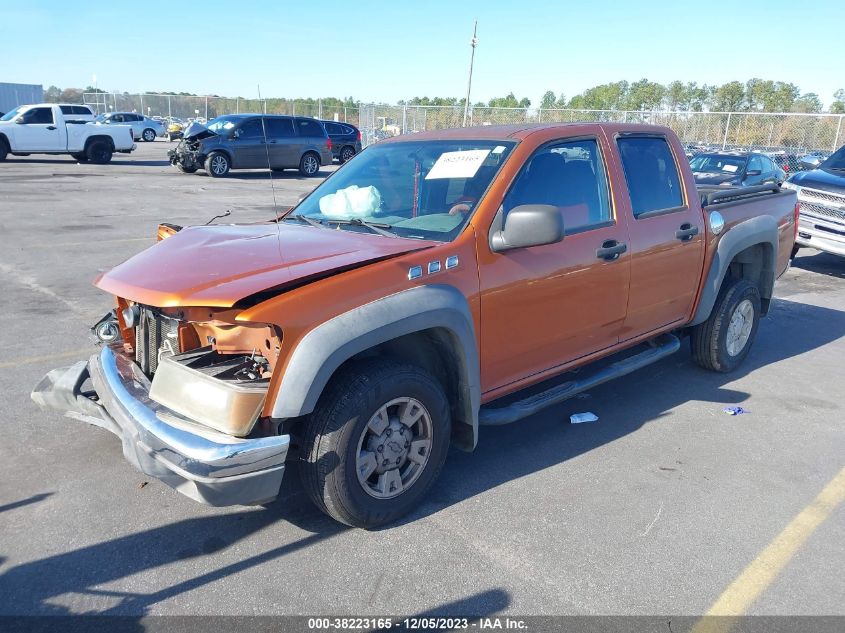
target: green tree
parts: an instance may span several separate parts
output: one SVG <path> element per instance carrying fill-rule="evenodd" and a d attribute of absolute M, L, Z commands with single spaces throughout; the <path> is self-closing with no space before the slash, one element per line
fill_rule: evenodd
<path fill-rule="evenodd" d="M 732 81 L 716 88 L 714 94 L 714 100 L 713 105 L 715 110 L 724 112 L 731 111 L 740 111 L 744 109 L 745 101 L 745 87 L 738 81 Z"/>
<path fill-rule="evenodd" d="M 795 112 L 814 113 L 822 112 L 822 102 L 816 93 L 805 93 L 795 100 L 791 109 Z"/>
<path fill-rule="evenodd" d="M 54 85 L 50 85 L 44 93 L 45 102 L 55 103 L 59 101 L 61 97 L 62 90 Z"/>
<path fill-rule="evenodd" d="M 550 109 L 555 107 L 556 100 L 556 96 L 553 91 L 549 90 L 543 96 L 541 100 L 540 107 L 544 109 Z"/>
<path fill-rule="evenodd" d="M 845 89 L 838 89 L 834 94 L 834 101 L 831 106 L 830 111 L 831 113 L 840 114 L 845 114 Z"/>
<path fill-rule="evenodd" d="M 666 93 L 666 87 L 658 83 L 650 81 L 644 78 L 630 85 L 626 101 L 626 109 L 631 110 L 653 110 L 659 108 L 663 100 Z"/>
<path fill-rule="evenodd" d="M 666 86 L 666 106 L 670 111 L 685 110 L 689 108 L 689 93 L 686 84 L 676 79 Z"/>

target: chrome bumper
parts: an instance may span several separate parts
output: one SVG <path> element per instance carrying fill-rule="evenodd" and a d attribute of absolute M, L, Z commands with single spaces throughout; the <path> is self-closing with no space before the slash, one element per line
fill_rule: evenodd
<path fill-rule="evenodd" d="M 799 220 L 798 235 L 795 242 L 800 246 L 809 247 L 845 257 L 845 225 L 801 213 Z"/>
<path fill-rule="evenodd" d="M 82 361 L 70 367 L 50 371 L 33 390 L 32 399 L 41 406 L 62 410 L 69 416 L 105 428 L 121 438 L 125 458 L 142 472 L 159 479 L 192 499 L 214 506 L 253 505 L 270 501 L 278 495 L 290 440 L 288 435 L 248 439 L 236 438 L 199 425 L 149 399 L 150 383 L 132 360 L 106 346 L 87 362 Z M 89 376 L 95 392 L 85 392 L 83 388 Z"/>

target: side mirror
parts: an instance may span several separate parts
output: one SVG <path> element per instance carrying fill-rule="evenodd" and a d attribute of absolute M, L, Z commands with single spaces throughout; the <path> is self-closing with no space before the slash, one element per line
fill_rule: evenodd
<path fill-rule="evenodd" d="M 746 172 L 746 176 L 757 176 L 761 175 L 762 171 L 758 169 L 754 169 L 756 170 L 747 170 Z"/>
<path fill-rule="evenodd" d="M 564 224 L 560 209 L 552 205 L 530 204 L 515 207 L 506 216 L 503 227 L 493 232 L 490 239 L 491 249 L 495 252 L 501 252 L 512 249 L 550 244 L 562 241 L 564 237 Z"/>

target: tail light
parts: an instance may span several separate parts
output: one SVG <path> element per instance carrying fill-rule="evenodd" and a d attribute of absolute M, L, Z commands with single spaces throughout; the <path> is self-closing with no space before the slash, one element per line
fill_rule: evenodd
<path fill-rule="evenodd" d="M 332 141 L 330 137 L 327 137 L 327 145 L 326 143 L 327 150 L 331 150 L 332 148 Z"/>
<path fill-rule="evenodd" d="M 794 208 L 794 240 L 797 240 L 799 228 L 800 205 L 797 201 Z"/>
<path fill-rule="evenodd" d="M 357 129 L 356 132 L 356 139 L 357 141 L 361 141 L 362 138 L 360 129 Z"/>

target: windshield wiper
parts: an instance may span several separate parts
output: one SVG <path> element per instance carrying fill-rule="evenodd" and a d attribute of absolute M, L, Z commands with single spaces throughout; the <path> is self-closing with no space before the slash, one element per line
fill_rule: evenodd
<path fill-rule="evenodd" d="M 326 220 L 327 223 L 334 223 L 346 225 L 363 226 L 378 234 L 388 237 L 399 237 L 396 233 L 386 230 L 392 228 L 392 225 L 384 223 L 374 223 L 363 220 L 359 218 L 354 218 L 346 220 L 332 219 Z"/>
<path fill-rule="evenodd" d="M 307 223 L 318 228 L 325 229 L 329 228 L 320 222 L 309 217 L 304 215 L 298 214 L 292 215 L 287 215 L 282 218 L 282 220 L 294 219 L 303 222 Z"/>

